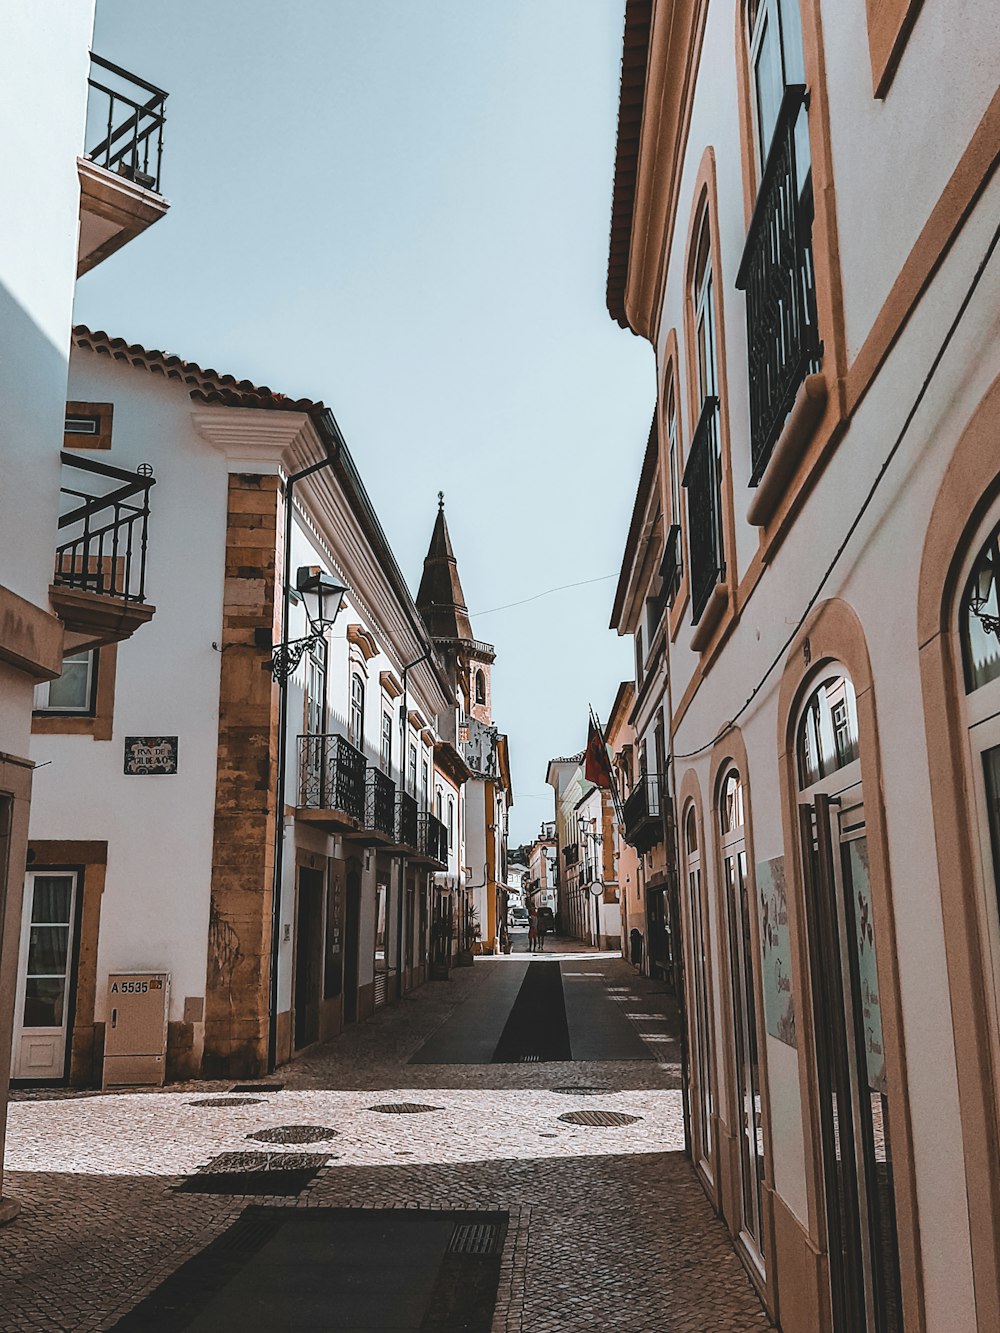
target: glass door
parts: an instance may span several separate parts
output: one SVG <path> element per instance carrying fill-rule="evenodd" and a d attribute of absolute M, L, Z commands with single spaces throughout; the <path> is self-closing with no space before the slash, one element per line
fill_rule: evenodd
<path fill-rule="evenodd" d="M 832 796 L 821 792 L 800 808 L 821 1127 L 834 1327 L 870 1333 L 898 1333 L 902 1326 L 887 1083 L 867 838 L 860 783 Z"/>
<path fill-rule="evenodd" d="M 12 1078 L 28 1080 L 60 1080 L 65 1077 L 67 1040 L 72 1008 L 71 989 L 77 891 L 77 873 L 40 871 L 27 874 L 24 894 L 12 1060 Z"/>

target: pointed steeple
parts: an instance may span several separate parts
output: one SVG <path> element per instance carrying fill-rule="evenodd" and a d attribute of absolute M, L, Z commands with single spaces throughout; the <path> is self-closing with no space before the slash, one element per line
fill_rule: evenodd
<path fill-rule="evenodd" d="M 438 492 L 438 511 L 415 603 L 433 639 L 469 641 L 474 638 L 445 517 L 443 492 Z"/>

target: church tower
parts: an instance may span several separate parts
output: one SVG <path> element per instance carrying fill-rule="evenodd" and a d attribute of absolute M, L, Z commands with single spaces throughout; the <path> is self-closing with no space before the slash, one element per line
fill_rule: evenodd
<path fill-rule="evenodd" d="M 466 715 L 486 725 L 492 725 L 491 670 L 495 655 L 492 645 L 475 640 L 445 517 L 443 492 L 439 492 L 437 515 L 415 603 L 430 635 L 444 660 L 454 683 L 460 689 Z"/>

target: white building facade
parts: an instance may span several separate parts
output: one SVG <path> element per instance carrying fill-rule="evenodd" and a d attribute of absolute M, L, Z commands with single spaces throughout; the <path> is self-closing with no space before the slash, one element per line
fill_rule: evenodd
<path fill-rule="evenodd" d="M 653 554 L 631 541 L 623 577 L 641 592 L 641 561 L 657 556 L 671 587 L 658 629 L 669 693 L 665 833 L 674 846 L 690 1054 L 691 1149 L 698 1171 L 770 1313 L 784 1330 L 966 1330 L 1000 1325 L 1000 1196 L 995 1185 L 1000 1102 L 998 866 L 997 585 L 1000 264 L 997 260 L 1000 30 L 993 5 L 942 6 L 831 0 L 629 0 L 608 288 L 611 315 L 654 345 L 658 369 L 657 469 L 664 542 Z"/>

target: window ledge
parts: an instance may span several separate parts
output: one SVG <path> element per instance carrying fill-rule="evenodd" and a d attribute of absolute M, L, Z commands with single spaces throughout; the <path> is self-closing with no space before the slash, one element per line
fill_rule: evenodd
<path fill-rule="evenodd" d="M 828 395 L 826 380 L 822 373 L 806 376 L 797 394 L 793 406 L 747 511 L 747 521 L 753 525 L 764 528 L 773 515 L 825 409 Z"/>
<path fill-rule="evenodd" d="M 700 654 L 707 647 L 729 601 L 729 590 L 727 584 L 719 582 L 715 587 L 691 637 L 690 647 L 693 652 Z"/>

